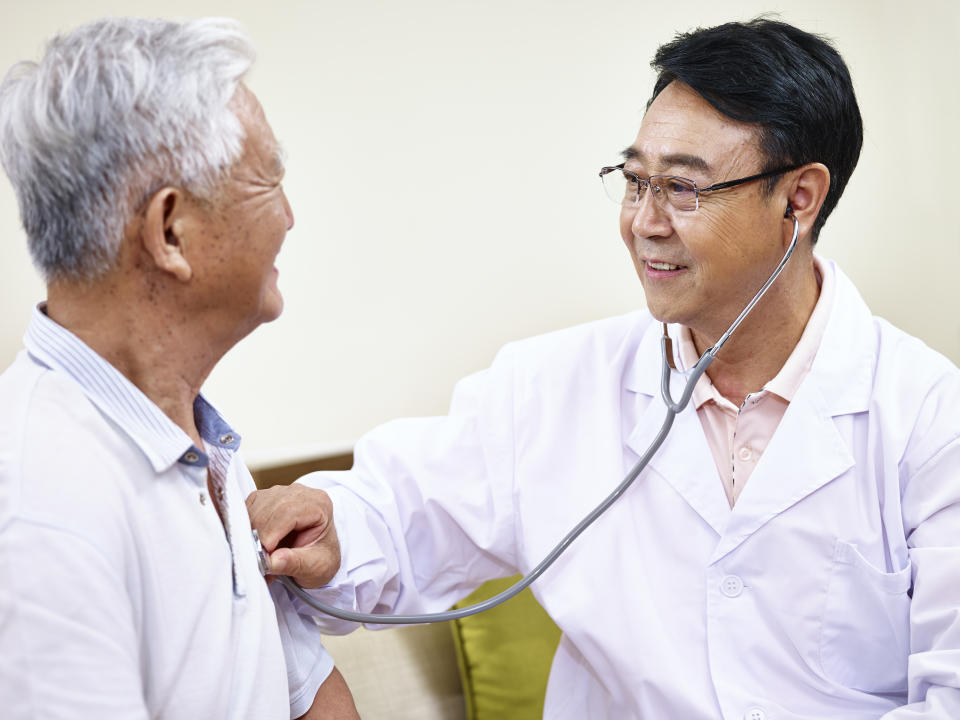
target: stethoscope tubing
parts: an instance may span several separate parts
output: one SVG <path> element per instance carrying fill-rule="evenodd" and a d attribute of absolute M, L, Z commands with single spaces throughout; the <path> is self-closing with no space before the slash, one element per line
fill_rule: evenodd
<path fill-rule="evenodd" d="M 690 373 L 679 400 L 675 402 L 670 391 L 671 365 L 668 353 L 668 335 L 661 336 L 661 351 L 663 359 L 661 374 L 661 393 L 667 412 L 659 431 L 647 449 L 616 488 L 572 529 L 562 539 L 530 572 L 512 586 L 486 600 L 458 609 L 432 613 L 391 615 L 359 612 L 335 607 L 317 600 L 289 576 L 275 576 L 277 581 L 303 602 L 317 611 L 346 621 L 374 624 L 420 624 L 462 619 L 491 609 L 514 597 L 533 583 L 557 560 L 576 539 L 621 497 L 641 473 L 664 442 L 676 417 L 688 404 L 695 386 L 722 346 L 752 310 L 780 274 L 794 251 L 799 237 L 799 221 L 791 214 L 794 224 L 792 239 L 783 257 L 768 279 L 715 345 L 704 352 Z M 261 571 L 264 575 L 269 574 L 269 558 L 260 543 L 258 533 L 254 530 L 254 539 Z"/>

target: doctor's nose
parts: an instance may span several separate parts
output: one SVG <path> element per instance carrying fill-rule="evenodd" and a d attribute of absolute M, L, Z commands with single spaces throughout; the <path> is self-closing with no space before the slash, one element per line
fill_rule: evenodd
<path fill-rule="evenodd" d="M 648 190 L 641 195 L 638 204 L 623 207 L 623 213 L 632 215 L 630 219 L 630 230 L 635 237 L 654 238 L 669 236 L 672 232 L 672 228 L 669 215 L 665 209 L 658 203 L 652 191 Z"/>

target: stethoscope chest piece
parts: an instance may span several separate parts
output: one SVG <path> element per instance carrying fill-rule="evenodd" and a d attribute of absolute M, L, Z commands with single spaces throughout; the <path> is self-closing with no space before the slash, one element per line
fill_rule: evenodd
<path fill-rule="evenodd" d="M 252 534 L 257 560 L 258 568 L 262 576 L 270 575 L 270 562 L 269 557 L 263 547 L 259 537 L 258 530 L 252 530 Z"/>

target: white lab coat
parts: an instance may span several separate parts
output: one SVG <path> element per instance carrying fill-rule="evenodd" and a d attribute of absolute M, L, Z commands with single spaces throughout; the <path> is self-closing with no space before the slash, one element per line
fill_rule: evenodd
<path fill-rule="evenodd" d="M 679 415 L 663 447 L 625 495 L 533 586 L 535 595 L 563 631 L 547 693 L 545 717 L 554 720 L 593 718 L 661 720 L 960 719 L 960 372 L 944 358 L 871 314 L 852 284 L 837 270 L 835 304 L 815 361 L 733 510 L 729 507 L 697 414 L 689 408 Z M 580 519 L 618 484 L 661 425 L 659 325 L 640 312 L 511 344 L 501 351 L 491 368 L 459 382 L 448 417 L 393 421 L 373 431 L 357 444 L 354 471 L 309 475 L 304 482 L 331 492 L 344 565 L 321 598 L 365 611 L 413 612 L 443 609 L 488 578 L 529 570 Z M 329 632 L 345 632 L 351 625 L 329 618 L 320 621 Z M 683 379 L 674 375 L 675 397 Z"/>

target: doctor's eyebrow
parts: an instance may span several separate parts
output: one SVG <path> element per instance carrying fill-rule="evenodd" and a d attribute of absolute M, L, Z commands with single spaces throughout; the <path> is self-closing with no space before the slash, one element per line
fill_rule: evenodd
<path fill-rule="evenodd" d="M 708 173 L 712 170 L 710 166 L 702 157 L 685 153 L 671 153 L 658 158 L 658 164 L 663 167 L 674 168 L 678 167 Z M 645 155 L 640 151 L 633 147 L 628 147 L 621 152 L 624 161 L 637 160 L 645 164 L 647 160 Z"/>

